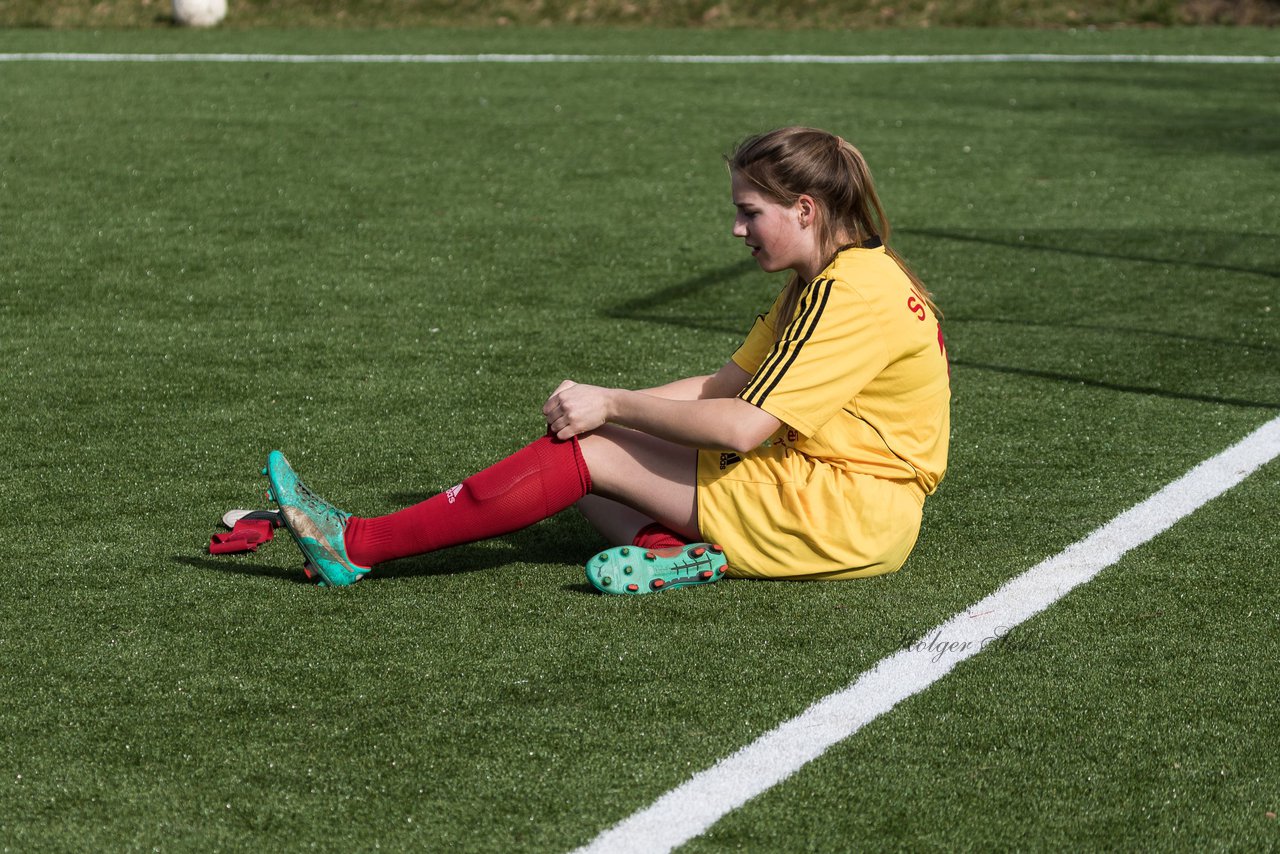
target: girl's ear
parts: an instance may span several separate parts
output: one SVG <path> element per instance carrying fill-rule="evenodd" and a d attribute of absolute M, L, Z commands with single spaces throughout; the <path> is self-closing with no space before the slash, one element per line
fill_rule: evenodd
<path fill-rule="evenodd" d="M 814 224 L 817 212 L 817 205 L 815 200 L 809 195 L 801 194 L 797 199 L 795 205 L 799 224 L 803 227 L 806 228 Z"/>

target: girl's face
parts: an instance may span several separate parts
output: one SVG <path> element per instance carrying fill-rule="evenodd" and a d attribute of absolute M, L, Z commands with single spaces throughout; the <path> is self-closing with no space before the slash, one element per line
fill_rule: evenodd
<path fill-rule="evenodd" d="M 732 199 L 737 211 L 732 232 L 735 237 L 742 237 L 763 271 L 772 272 L 791 269 L 807 282 L 818 275 L 823 265 L 823 259 L 817 243 L 818 236 L 814 221 L 815 205 L 809 197 L 803 196 L 792 206 L 784 206 L 763 195 L 746 179 L 735 172 L 732 176 Z"/>

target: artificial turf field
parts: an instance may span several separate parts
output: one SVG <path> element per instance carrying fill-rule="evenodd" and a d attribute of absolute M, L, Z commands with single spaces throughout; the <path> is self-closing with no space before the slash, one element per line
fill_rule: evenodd
<path fill-rule="evenodd" d="M 861 65 L 68 63 L 0 62 L 0 440 L 5 450 L 0 548 L 0 846 L 7 850 L 300 850 L 563 851 L 575 848 L 744 745 L 1273 418 L 1280 409 L 1280 66 L 1104 63 Z M 284 536 L 243 558 L 203 554 L 222 510 L 261 504 L 261 463 L 278 446 L 315 489 L 360 515 L 390 511 L 443 489 L 543 432 L 539 406 L 561 379 L 639 387 L 719 367 L 783 282 L 760 273 L 735 239 L 722 154 L 748 133 L 792 122 L 829 127 L 859 144 L 877 176 L 899 248 L 945 309 L 954 398 L 951 465 L 908 566 L 895 576 L 829 585 L 735 582 L 653 597 L 604 599 L 586 587 L 579 564 L 601 544 L 571 512 L 509 537 L 393 564 L 349 590 L 304 584 L 296 550 Z M 1255 850 L 1280 846 L 1277 462 L 1273 462 L 766 793 L 731 813 L 682 851 L 786 851 L 1026 849 Z M 1022 53 L 1278 54 L 1273 30 L 801 33 L 509 30 L 359 33 L 0 32 L 0 51 L 379 53 Z"/>

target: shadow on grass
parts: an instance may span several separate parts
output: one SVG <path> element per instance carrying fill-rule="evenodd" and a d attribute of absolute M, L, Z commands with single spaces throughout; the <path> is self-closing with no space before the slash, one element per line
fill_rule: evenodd
<path fill-rule="evenodd" d="M 210 571 L 236 575 L 267 578 L 279 581 L 298 583 L 310 583 L 299 568 L 285 568 L 279 566 L 244 562 L 243 555 L 239 560 L 230 557 L 224 558 L 209 556 L 175 555 L 171 557 L 172 562 L 203 571 Z"/>
<path fill-rule="evenodd" d="M 1218 347 L 1238 349 L 1248 352 L 1257 351 L 1280 351 L 1280 346 L 1264 342 L 1233 340 L 1218 337 L 1169 332 L 1138 327 L 1109 324 L 1097 324 L 1070 322 L 1050 322 L 993 316 L 967 315 L 958 317 L 948 317 L 946 322 L 952 324 L 970 323 L 1015 326 L 1027 328 L 1041 327 L 1063 329 L 1075 329 L 1087 332 L 1120 333 L 1129 336 L 1169 339 L 1173 341 L 1202 343 Z"/>
<path fill-rule="evenodd" d="M 661 324 L 729 334 L 746 334 L 742 323 L 751 321 L 751 316 L 725 318 L 717 316 L 706 308 L 705 292 L 737 280 L 757 269 L 757 263 L 749 258 L 698 275 L 655 292 L 630 299 L 601 311 L 604 316 L 615 319 L 650 321 Z M 689 311 L 682 314 L 675 312 L 681 302 L 689 302 Z M 756 312 L 768 309 L 767 304 Z"/>
<path fill-rule="evenodd" d="M 1172 391 L 1145 386 L 1130 385 L 1086 378 L 1078 375 L 1010 366 L 976 363 L 960 359 L 951 359 L 951 365 L 955 367 L 986 371 L 1004 374 L 1044 379 L 1067 385 L 1079 385 L 1111 391 L 1152 397 L 1267 410 L 1280 410 L 1280 402 L 1259 401 L 1237 398 Z"/>
<path fill-rule="evenodd" d="M 367 580 L 449 575 L 499 569 L 515 563 L 558 566 L 582 564 L 604 545 L 584 521 L 570 513 L 563 513 L 526 529 L 485 541 L 462 545 L 419 556 L 389 562 L 379 566 Z M 301 569 L 301 557 L 285 532 L 277 535 L 286 551 L 272 554 L 261 551 L 253 555 L 243 554 L 221 558 L 209 556 L 175 555 L 170 559 L 175 563 L 199 570 L 309 584 Z M 585 582 L 579 585 L 566 585 L 562 589 L 595 594 Z M 398 494 L 393 498 L 411 503 L 428 497 Z M 282 554 L 287 554 L 288 565 L 281 566 Z"/>
<path fill-rule="evenodd" d="M 1018 233 L 1004 232 L 995 234 L 912 228 L 899 230 L 894 233 L 1004 248 L 1050 252 L 1062 255 L 1162 265 L 1259 276 L 1280 279 L 1280 263 L 1273 267 L 1235 265 L 1222 263 L 1203 257 L 1179 257 L 1169 254 L 1148 254 L 1107 248 L 1108 241 L 1131 246 L 1136 242 L 1132 231 L 1076 231 L 1060 234 L 1030 230 Z M 1280 257 L 1280 236 L 1260 233 L 1225 235 L 1216 233 L 1205 237 L 1215 237 L 1236 245 L 1244 241 L 1265 242 L 1272 256 Z M 1058 238 L 1075 236 L 1077 245 L 1066 245 L 1066 241 Z M 1153 233 L 1145 236 L 1157 241 L 1168 235 Z M 1184 242 L 1191 244 L 1197 235 L 1190 232 Z"/>
<path fill-rule="evenodd" d="M 898 233 L 926 239 L 956 241 L 1003 248 L 1047 252 L 1080 257 L 1179 267 L 1280 279 L 1280 265 L 1255 266 L 1221 263 L 1205 257 L 1184 257 L 1110 249 L 1106 243 L 1111 240 L 1122 246 L 1135 246 L 1134 234 L 1121 231 L 1076 231 L 1060 233 L 1006 232 L 994 235 L 927 229 L 902 229 Z M 740 279 L 757 266 L 752 259 L 719 267 L 643 297 L 629 299 L 601 312 L 608 317 L 717 332 L 746 334 L 746 326 L 731 326 L 706 309 L 707 291 Z M 1279 409 L 1280 402 L 1182 392 L 1115 382 L 1106 379 L 1006 365 L 977 363 L 953 358 L 952 365 L 963 368 L 1039 378 L 1065 384 L 1079 384 L 1122 393 L 1259 409 Z M 951 318 L 944 323 L 991 322 L 1087 329 L 1091 331 L 1156 336 L 1178 342 L 1209 344 L 1257 350 L 1276 350 L 1274 344 L 1233 341 L 1211 337 L 1103 324 L 1049 323 L 993 318 Z M 1280 254 L 1280 234 L 1216 234 L 1212 237 L 1237 245 L 1246 240 L 1261 244 L 1253 257 L 1270 258 Z M 689 310 L 677 314 L 674 310 L 687 301 Z"/>
<path fill-rule="evenodd" d="M 395 578 L 459 574 L 498 569 L 516 563 L 559 567 L 583 563 L 604 545 L 598 536 L 572 518 L 572 514 L 566 512 L 525 529 L 485 541 L 461 545 L 422 555 L 389 562 L 376 570 L 376 577 Z"/>

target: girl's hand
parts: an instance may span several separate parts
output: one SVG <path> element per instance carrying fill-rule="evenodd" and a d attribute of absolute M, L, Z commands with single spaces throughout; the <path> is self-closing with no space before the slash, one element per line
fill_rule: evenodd
<path fill-rule="evenodd" d="M 610 389 L 576 383 L 567 380 L 562 382 L 543 406 L 543 413 L 552 434 L 558 439 L 563 440 L 594 430 L 606 423 L 610 416 Z"/>

